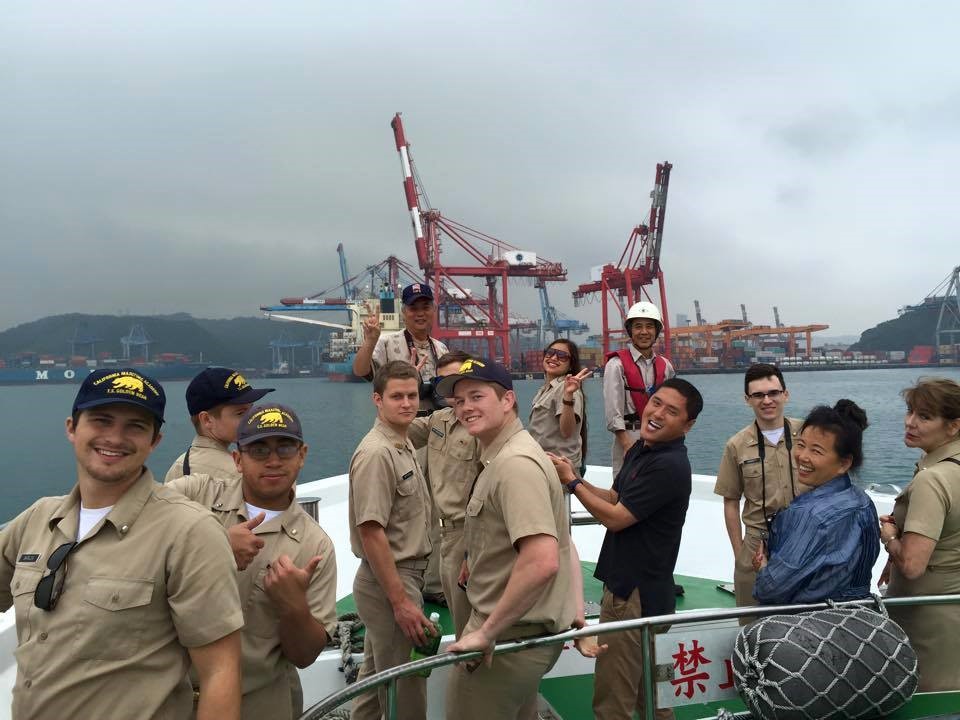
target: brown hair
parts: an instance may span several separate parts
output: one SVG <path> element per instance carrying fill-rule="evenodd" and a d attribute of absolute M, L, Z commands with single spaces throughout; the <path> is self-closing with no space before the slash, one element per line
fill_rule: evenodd
<path fill-rule="evenodd" d="M 960 419 L 960 384 L 953 380 L 943 377 L 930 377 L 920 377 L 916 385 L 902 390 L 901 394 L 908 407 L 925 411 L 934 416 L 943 418 L 948 421 Z"/>
<path fill-rule="evenodd" d="M 399 360 L 388 362 L 378 369 L 374 375 L 373 386 L 374 392 L 380 395 L 384 393 L 387 384 L 390 379 L 412 379 L 420 381 L 420 375 L 416 368 L 408 362 Z"/>
<path fill-rule="evenodd" d="M 438 370 L 441 367 L 457 362 L 461 364 L 471 359 L 470 355 L 464 351 L 460 350 L 452 350 L 440 356 L 437 361 L 436 365 Z"/>

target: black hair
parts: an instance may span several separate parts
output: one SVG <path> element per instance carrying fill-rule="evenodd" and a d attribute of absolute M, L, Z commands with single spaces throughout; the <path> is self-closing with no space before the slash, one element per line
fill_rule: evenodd
<path fill-rule="evenodd" d="M 800 432 L 810 426 L 835 435 L 834 450 L 840 458 L 851 458 L 851 470 L 861 466 L 863 461 L 863 432 L 869 425 L 865 411 L 850 399 L 840 399 L 832 408 L 824 405 L 815 407 L 803 422 Z"/>
<path fill-rule="evenodd" d="M 664 381 L 659 388 L 672 388 L 681 394 L 686 401 L 687 420 L 695 420 L 703 408 L 703 399 L 701 394 L 693 384 L 681 378 L 674 377 Z"/>
<path fill-rule="evenodd" d="M 786 390 L 786 384 L 781 370 L 775 365 L 764 363 L 755 363 L 748 368 L 744 376 L 744 393 L 749 394 L 749 384 L 754 381 L 771 377 L 776 377 L 780 382 L 782 390 Z"/>

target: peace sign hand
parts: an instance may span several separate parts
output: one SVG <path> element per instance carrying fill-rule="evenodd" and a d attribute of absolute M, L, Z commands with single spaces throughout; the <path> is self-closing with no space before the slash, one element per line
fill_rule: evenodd
<path fill-rule="evenodd" d="M 377 341 L 381 333 L 379 307 L 375 312 L 369 315 L 363 320 L 362 327 L 364 336 L 364 340 L 373 343 Z"/>
<path fill-rule="evenodd" d="M 571 400 L 576 392 L 580 389 L 582 381 L 588 378 L 592 375 L 592 369 L 584 368 L 575 375 L 566 375 L 564 383 L 564 397 Z"/>

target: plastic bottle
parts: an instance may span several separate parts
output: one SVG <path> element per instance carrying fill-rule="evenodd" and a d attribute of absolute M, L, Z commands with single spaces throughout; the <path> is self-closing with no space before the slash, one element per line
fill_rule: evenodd
<path fill-rule="evenodd" d="M 439 613 L 433 611 L 429 617 L 430 622 L 433 627 L 432 631 L 427 628 L 426 633 L 428 639 L 426 644 L 422 646 L 415 646 L 411 649 L 410 656 L 410 661 L 420 660 L 434 656 L 438 653 L 439 647 L 443 634 L 442 628 L 439 621 L 440 619 Z M 432 671 L 426 670 L 418 673 L 421 676 L 428 677 Z"/>

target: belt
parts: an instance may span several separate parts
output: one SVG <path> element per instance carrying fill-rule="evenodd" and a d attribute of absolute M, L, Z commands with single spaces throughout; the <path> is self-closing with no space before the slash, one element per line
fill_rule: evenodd
<path fill-rule="evenodd" d="M 433 410 L 418 410 L 416 414 L 416 417 L 421 417 L 430 416 L 433 412 Z"/>
<path fill-rule="evenodd" d="M 533 624 L 519 624 L 511 627 L 498 636 L 497 641 L 513 641 L 535 637 L 550 635 L 550 632 L 545 624 L 541 623 Z"/>
<path fill-rule="evenodd" d="M 634 421 L 628 421 L 624 420 L 624 430 L 640 430 L 642 427 L 642 421 L 638 420 Z"/>
<path fill-rule="evenodd" d="M 441 517 L 438 521 L 441 528 L 445 530 L 454 530 L 463 527 L 464 521 L 463 519 L 458 520 L 454 520 L 446 519 Z"/>
<path fill-rule="evenodd" d="M 425 570 L 428 565 L 428 559 L 421 559 L 419 560 L 412 560 L 398 561 L 394 564 L 398 569 Z"/>

